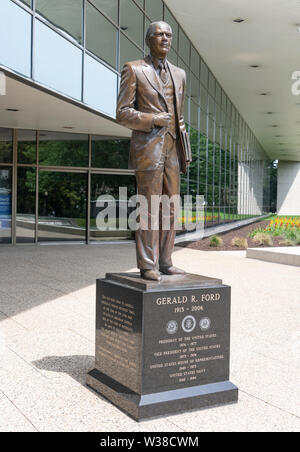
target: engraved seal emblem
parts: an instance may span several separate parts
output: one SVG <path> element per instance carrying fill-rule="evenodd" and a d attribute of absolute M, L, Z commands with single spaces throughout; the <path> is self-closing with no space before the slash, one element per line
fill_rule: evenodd
<path fill-rule="evenodd" d="M 192 316 L 187 316 L 183 319 L 182 324 L 182 329 L 187 333 L 189 333 L 193 331 L 194 330 L 196 325 L 196 321 L 194 317 Z"/>
<path fill-rule="evenodd" d="M 199 323 L 200 327 L 202 331 L 206 331 L 209 330 L 209 329 L 211 325 L 211 321 L 210 319 L 206 317 L 207 318 L 202 318 Z"/>
<path fill-rule="evenodd" d="M 178 330 L 178 325 L 176 321 L 174 320 L 172 320 L 167 323 L 166 330 L 168 334 L 175 334 Z"/>

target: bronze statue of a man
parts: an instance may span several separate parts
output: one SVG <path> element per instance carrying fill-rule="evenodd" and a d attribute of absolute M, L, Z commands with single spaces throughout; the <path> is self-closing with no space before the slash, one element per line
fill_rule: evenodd
<path fill-rule="evenodd" d="M 146 35 L 146 43 L 150 50 L 150 54 L 145 59 L 126 63 L 123 68 L 117 110 L 117 122 L 133 130 L 131 142 L 130 157 L 130 166 L 135 170 L 138 195 L 143 195 L 148 201 L 148 210 L 147 214 L 150 226 L 152 217 L 161 215 L 161 209 L 151 211 L 151 196 L 155 195 L 159 196 L 166 195 L 170 198 L 180 193 L 180 172 L 185 172 L 191 160 L 191 151 L 188 136 L 186 132 L 183 111 L 185 92 L 186 76 L 184 71 L 167 61 L 167 56 L 171 46 L 172 36 L 172 29 L 166 22 L 155 22 L 150 25 Z M 174 214 L 176 210 L 174 204 L 171 204 L 170 215 L 170 226 L 168 230 L 148 228 L 136 230 L 137 265 L 143 278 L 160 281 L 162 273 L 168 275 L 176 275 L 186 273 L 173 266 L 171 256 L 173 251 L 176 232 L 175 225 L 177 220 Z M 155 218 L 160 223 L 161 218 Z"/>

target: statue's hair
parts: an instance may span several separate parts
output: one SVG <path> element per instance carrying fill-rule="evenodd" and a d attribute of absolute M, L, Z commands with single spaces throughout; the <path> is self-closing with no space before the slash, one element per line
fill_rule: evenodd
<path fill-rule="evenodd" d="M 145 38 L 145 43 L 146 41 L 147 46 L 149 46 L 149 40 L 153 33 L 155 27 L 160 24 L 165 24 L 169 26 L 171 30 L 172 30 L 171 26 L 167 23 L 163 21 L 155 21 L 157 22 L 152 22 L 149 26 L 147 30 Z"/>

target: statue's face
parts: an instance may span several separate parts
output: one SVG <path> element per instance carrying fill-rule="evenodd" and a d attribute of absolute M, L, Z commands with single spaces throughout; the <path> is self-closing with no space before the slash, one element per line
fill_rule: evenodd
<path fill-rule="evenodd" d="M 167 24 L 162 22 L 157 24 L 153 30 L 152 34 L 149 39 L 149 44 L 150 50 L 152 55 L 158 58 L 163 59 L 166 57 L 170 49 L 172 40 L 172 28 Z"/>

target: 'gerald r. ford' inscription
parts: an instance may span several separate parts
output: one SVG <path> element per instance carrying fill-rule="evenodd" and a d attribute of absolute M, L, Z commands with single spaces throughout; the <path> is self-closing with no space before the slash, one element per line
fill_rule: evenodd
<path fill-rule="evenodd" d="M 218 293 L 206 293 L 199 295 L 182 296 L 172 297 L 160 297 L 156 299 L 156 304 L 160 306 L 163 305 L 185 304 L 189 301 L 193 303 L 196 303 L 206 301 L 221 301 L 221 295 L 218 291 Z"/>

